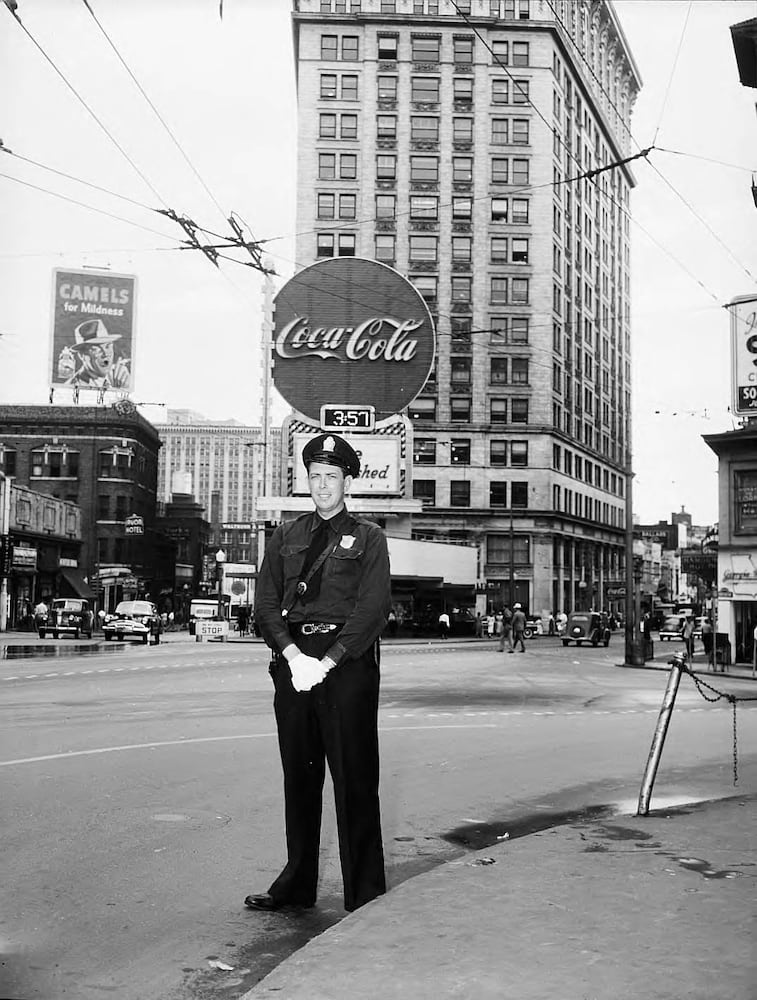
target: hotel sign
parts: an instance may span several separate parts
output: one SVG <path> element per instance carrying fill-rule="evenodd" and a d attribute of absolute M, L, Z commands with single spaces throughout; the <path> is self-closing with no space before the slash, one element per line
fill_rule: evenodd
<path fill-rule="evenodd" d="M 757 299 L 753 296 L 744 296 L 729 303 L 731 319 L 732 391 L 732 399 L 733 411 L 737 414 L 757 415 Z"/>

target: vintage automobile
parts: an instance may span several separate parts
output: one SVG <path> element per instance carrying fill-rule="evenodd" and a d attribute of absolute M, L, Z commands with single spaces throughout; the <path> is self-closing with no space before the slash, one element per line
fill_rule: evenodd
<path fill-rule="evenodd" d="M 526 625 L 524 631 L 524 638 L 529 639 L 539 635 L 543 635 L 544 631 L 542 619 L 540 617 L 532 616 L 527 616 Z"/>
<path fill-rule="evenodd" d="M 569 615 L 565 633 L 561 639 L 563 646 L 567 646 L 571 642 L 575 642 L 578 647 L 587 642 L 596 647 L 601 642 L 606 648 L 609 644 L 611 633 L 607 615 L 602 612 L 574 612 Z"/>
<path fill-rule="evenodd" d="M 114 614 L 106 615 L 103 626 L 103 633 L 106 641 L 114 639 L 121 641 L 125 639 L 137 639 L 147 644 L 152 635 L 155 644 L 159 644 L 162 627 L 161 620 L 156 607 L 152 602 L 144 600 L 130 600 L 120 602 L 116 607 Z"/>
<path fill-rule="evenodd" d="M 46 619 L 40 621 L 38 625 L 38 633 L 40 638 L 45 638 L 48 632 L 52 633 L 53 637 L 57 639 L 62 635 L 72 635 L 75 639 L 82 635 L 92 638 L 94 616 L 88 600 L 76 598 L 57 598 L 53 600 Z"/>
<path fill-rule="evenodd" d="M 659 640 L 683 640 L 683 631 L 687 618 L 685 614 L 676 614 L 667 617 L 660 628 L 659 635 Z"/>

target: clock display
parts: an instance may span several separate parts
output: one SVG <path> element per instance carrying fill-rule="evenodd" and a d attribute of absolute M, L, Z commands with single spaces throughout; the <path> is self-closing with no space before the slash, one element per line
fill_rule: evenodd
<path fill-rule="evenodd" d="M 370 431 L 374 429 L 375 421 L 375 408 L 371 406 L 355 406 L 332 404 L 322 406 L 320 416 L 321 430 L 326 431 L 333 430 Z"/>

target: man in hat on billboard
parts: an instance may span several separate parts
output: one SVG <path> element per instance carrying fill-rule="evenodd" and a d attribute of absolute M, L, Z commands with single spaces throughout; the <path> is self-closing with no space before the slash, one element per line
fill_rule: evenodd
<path fill-rule="evenodd" d="M 378 796 L 379 770 L 377 722 L 379 683 L 377 644 L 391 608 L 390 573 L 386 537 L 376 524 L 348 513 L 343 499 L 360 469 L 359 457 L 347 441 L 334 434 L 321 434 L 307 443 L 302 454 L 315 511 L 278 526 L 269 542 L 258 580 L 254 618 L 274 655 L 270 668 L 275 688 L 274 705 L 284 777 L 287 864 L 266 893 L 246 896 L 246 907 L 270 912 L 286 906 L 312 907 L 316 902 L 323 785 L 327 760 L 333 781 L 346 910 L 352 911 L 386 891 Z"/>
<path fill-rule="evenodd" d="M 73 345 L 64 347 L 58 359 L 58 376 L 64 379 L 67 384 L 75 384 L 107 389 L 128 387 L 130 382 L 129 360 L 122 358 L 115 359 L 114 343 L 121 338 L 119 334 L 110 334 L 101 319 L 89 319 L 79 324 L 74 331 L 75 341 Z"/>

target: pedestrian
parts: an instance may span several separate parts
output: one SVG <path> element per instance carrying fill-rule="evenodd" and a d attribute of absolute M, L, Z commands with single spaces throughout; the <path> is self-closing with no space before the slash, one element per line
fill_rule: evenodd
<path fill-rule="evenodd" d="M 47 622 L 48 614 L 48 607 L 43 598 L 41 599 L 34 608 L 33 612 L 35 629 L 38 629 L 39 627 Z"/>
<path fill-rule="evenodd" d="M 705 617 L 702 623 L 701 632 L 701 637 L 708 664 L 711 662 L 713 645 L 713 627 L 709 617 Z"/>
<path fill-rule="evenodd" d="M 508 651 L 513 652 L 520 642 L 520 652 L 525 652 L 524 635 L 526 624 L 526 617 L 519 602 L 513 605 L 512 628 L 512 648 Z"/>
<path fill-rule="evenodd" d="M 475 620 L 474 631 L 475 629 L 475 638 L 482 638 L 483 634 L 483 621 L 482 617 L 481 612 L 477 612 Z"/>
<path fill-rule="evenodd" d="M 693 616 L 689 615 L 686 619 L 682 632 L 682 636 L 685 646 L 687 659 L 690 661 L 693 660 L 694 650 L 694 639 L 693 634 L 695 626 L 695 621 Z"/>
<path fill-rule="evenodd" d="M 496 621 L 494 613 L 490 613 L 487 617 L 487 621 L 486 625 L 487 631 L 487 635 L 489 638 L 493 638 L 495 631 L 495 627 Z"/>
<path fill-rule="evenodd" d="M 386 891 L 379 805 L 378 697 L 379 693 L 378 641 L 392 605 L 387 540 L 378 525 L 349 513 L 343 498 L 360 471 L 360 458 L 347 441 L 337 435 L 323 434 L 308 441 L 302 454 L 315 511 L 278 526 L 269 542 L 258 580 L 254 618 L 273 656 L 270 668 L 275 688 L 274 706 L 284 778 L 287 863 L 266 893 L 246 896 L 245 905 L 254 910 L 275 911 L 287 906 L 311 907 L 316 903 L 323 785 L 327 760 L 333 781 L 345 908 L 351 912 Z"/>
<path fill-rule="evenodd" d="M 398 629 L 398 623 L 397 616 L 393 608 L 389 611 L 387 629 L 390 637 L 395 637 Z"/>
<path fill-rule="evenodd" d="M 438 617 L 439 635 L 442 640 L 448 640 L 450 628 L 450 619 L 448 614 L 444 608 Z"/>
<path fill-rule="evenodd" d="M 556 625 L 557 635 L 560 636 L 564 635 L 567 627 L 568 618 L 566 613 L 562 610 L 558 612 L 556 619 Z"/>
<path fill-rule="evenodd" d="M 507 606 L 503 609 L 502 616 L 502 625 L 500 637 L 499 650 L 504 651 L 506 643 L 509 648 L 509 652 L 512 652 L 512 612 Z"/>
<path fill-rule="evenodd" d="M 237 623 L 240 636 L 244 636 L 247 634 L 248 626 L 248 611 L 247 607 L 243 605 L 239 607 L 237 618 Z"/>
<path fill-rule="evenodd" d="M 554 615 L 552 611 L 550 611 L 548 617 L 548 636 L 554 636 L 556 631 L 556 624 Z"/>

